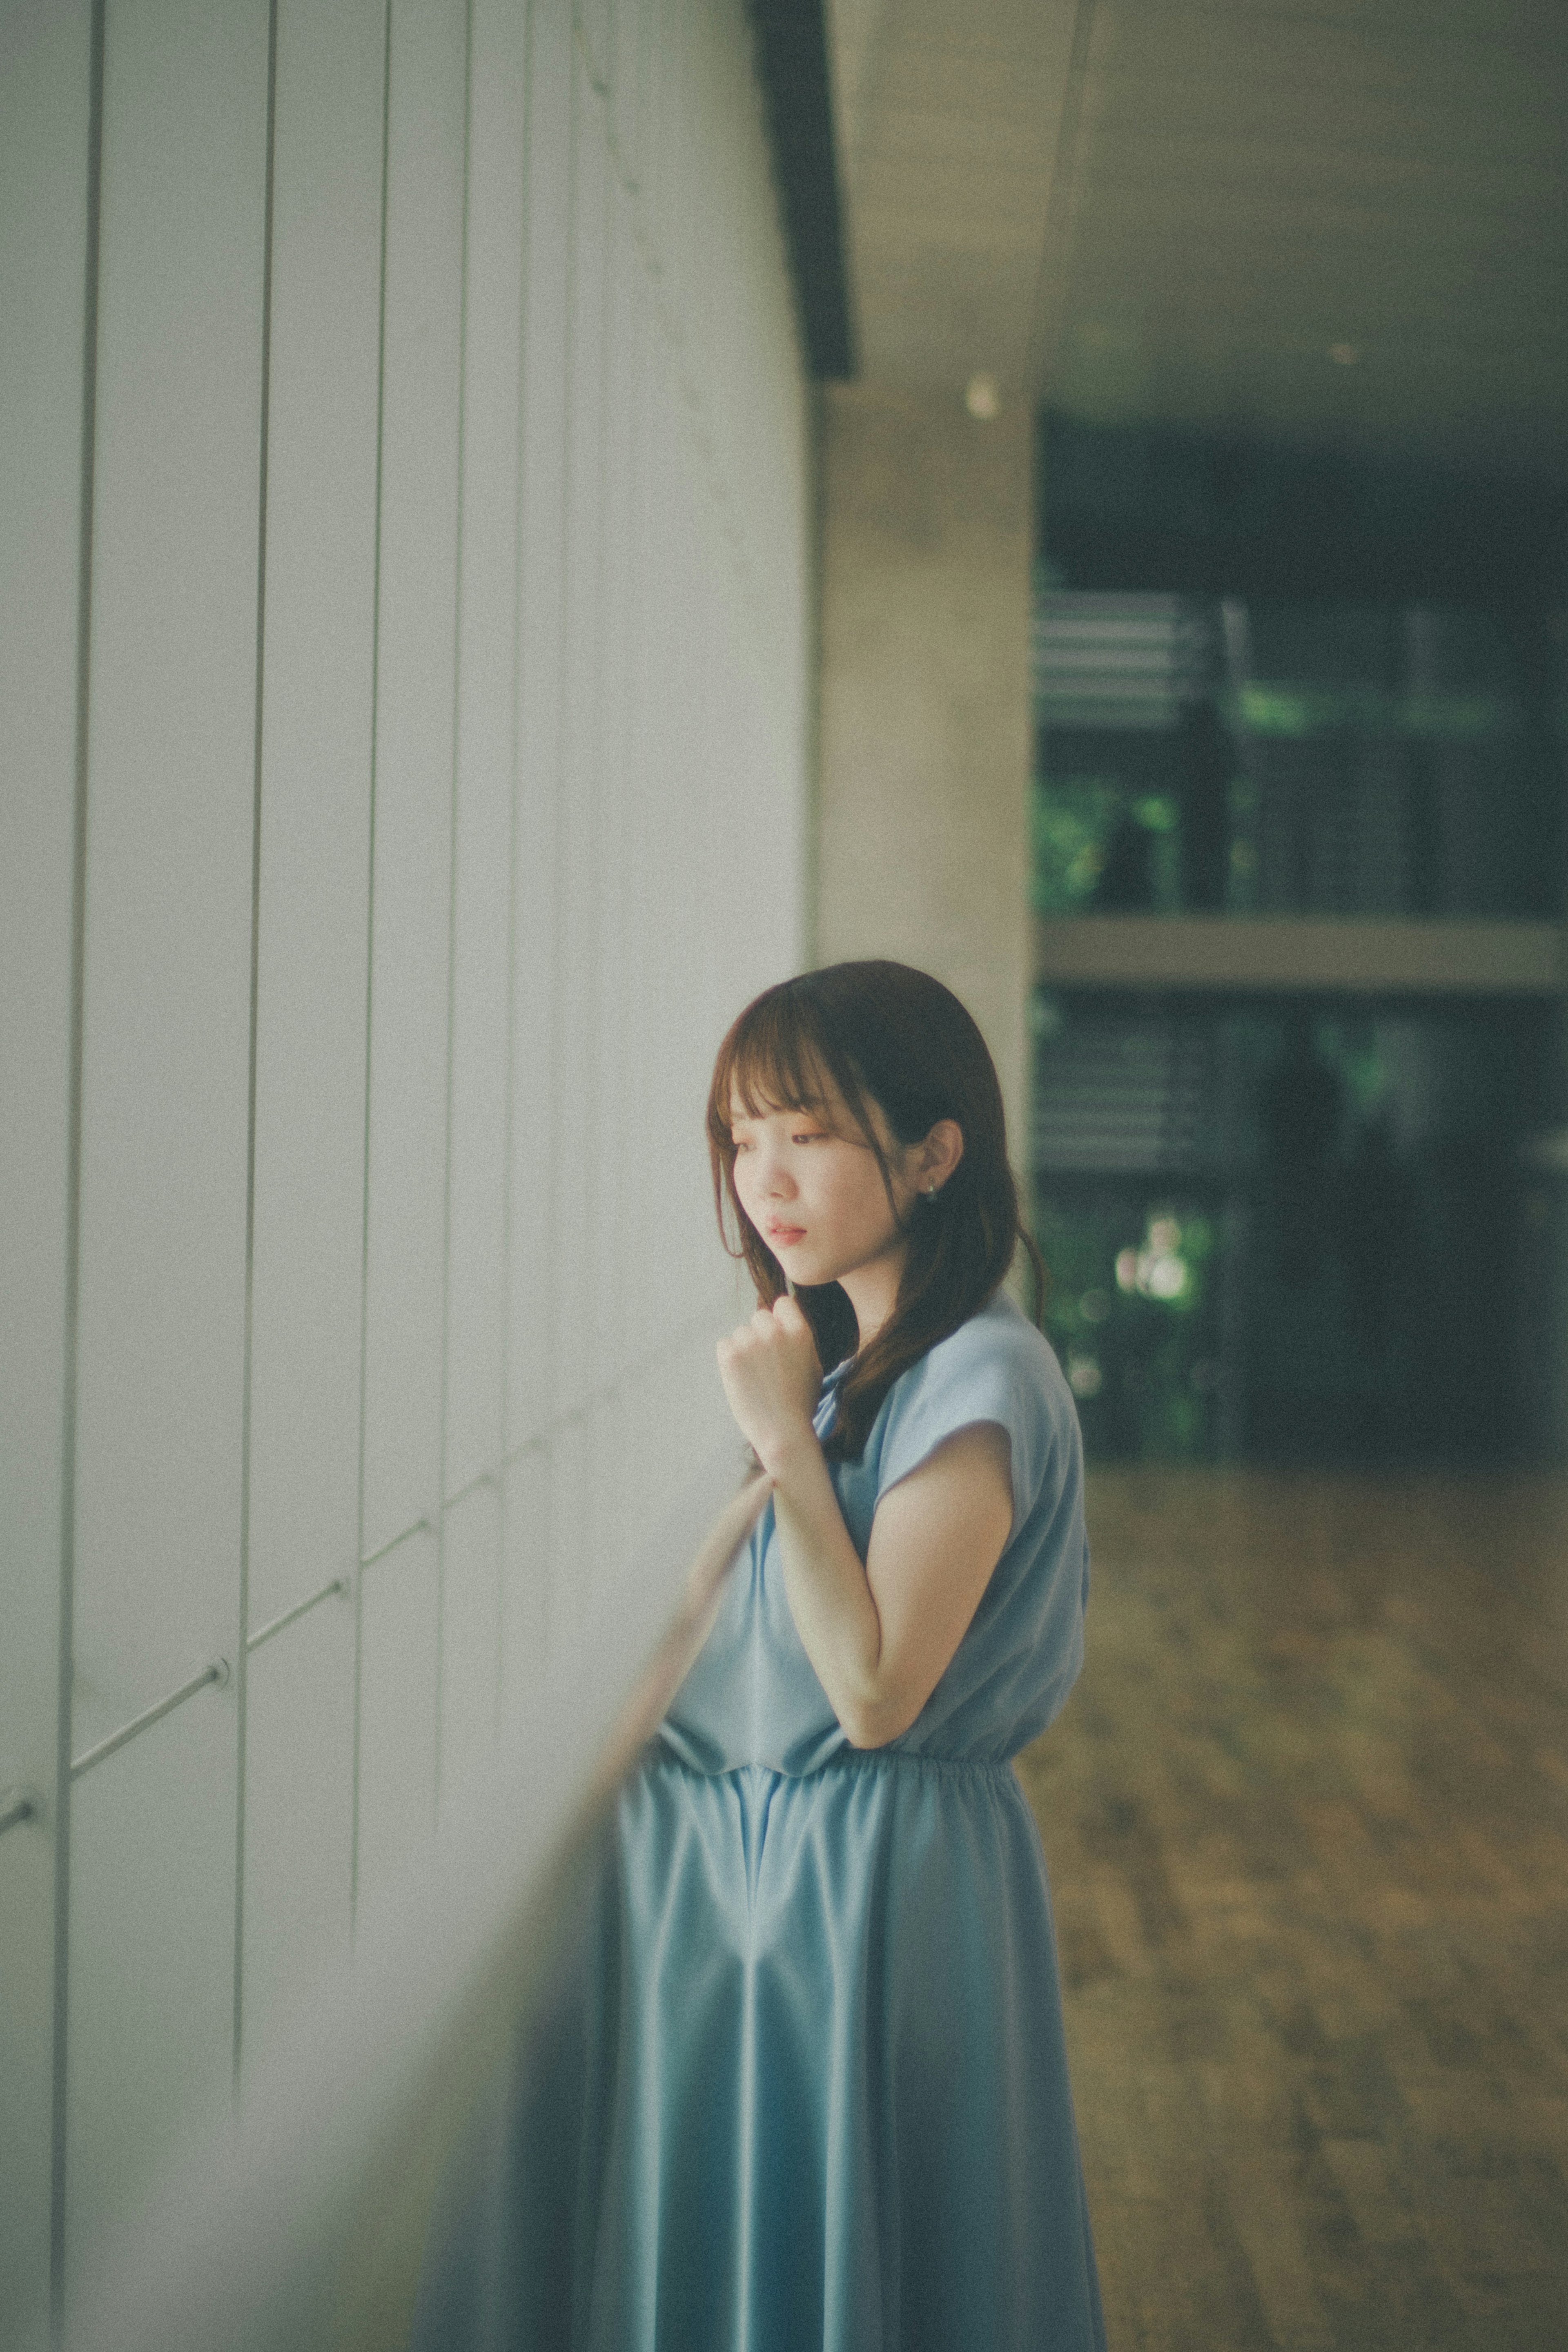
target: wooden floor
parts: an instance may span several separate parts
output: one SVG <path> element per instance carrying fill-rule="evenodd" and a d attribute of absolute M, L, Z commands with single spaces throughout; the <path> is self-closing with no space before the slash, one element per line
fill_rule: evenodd
<path fill-rule="evenodd" d="M 1568 2352 L 1568 1484 L 1559 1480 L 1394 1478 L 1136 1470 L 1091 1480 L 1093 1577 L 1087 1668 L 1061 1721 L 1019 1762 L 1051 1864 L 1080 2124 L 1113 2352 L 1250 2352 L 1256 2347 Z"/>

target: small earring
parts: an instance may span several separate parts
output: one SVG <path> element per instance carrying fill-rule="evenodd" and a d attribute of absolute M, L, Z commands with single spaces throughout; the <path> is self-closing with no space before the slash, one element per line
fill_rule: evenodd
<path fill-rule="evenodd" d="M 934 1182 L 925 1187 L 925 1197 L 929 1200 L 934 1200 L 936 1196 L 939 1189 L 937 1183 Z"/>

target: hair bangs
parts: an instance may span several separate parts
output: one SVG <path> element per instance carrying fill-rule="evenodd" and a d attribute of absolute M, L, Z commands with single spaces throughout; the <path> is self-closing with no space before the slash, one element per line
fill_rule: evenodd
<path fill-rule="evenodd" d="M 711 1094 L 710 1118 L 727 1145 L 731 1139 L 731 1120 L 737 1108 L 747 1117 L 758 1118 L 774 1109 L 800 1109 L 821 1115 L 830 1110 L 835 1080 L 830 1054 L 810 1007 L 788 982 L 758 998 L 735 1025 L 721 1049 Z"/>

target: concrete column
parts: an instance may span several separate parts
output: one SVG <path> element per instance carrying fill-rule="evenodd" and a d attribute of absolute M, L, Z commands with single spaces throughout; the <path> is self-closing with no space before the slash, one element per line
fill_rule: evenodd
<path fill-rule="evenodd" d="M 1027 1008 L 1030 982 L 1028 796 L 1030 754 L 1029 656 L 1032 432 L 1027 413 L 976 421 L 956 399 L 911 399 L 865 385 L 830 389 L 824 415 L 820 771 L 815 950 L 819 963 L 877 954 L 926 968 L 961 996 L 986 1034 L 1001 1077 L 1015 1168 L 1027 1165 Z"/>

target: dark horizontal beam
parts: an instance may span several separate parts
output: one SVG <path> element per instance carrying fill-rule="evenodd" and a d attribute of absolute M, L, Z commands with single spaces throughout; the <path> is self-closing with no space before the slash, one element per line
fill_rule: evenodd
<path fill-rule="evenodd" d="M 1435 602 L 1516 608 L 1560 602 L 1568 497 L 1562 485 L 1501 471 L 1490 478 L 1421 462 L 1152 424 L 1100 425 L 1049 411 L 1040 420 L 1040 463 L 1041 549 L 1066 585 L 1083 590 L 1155 591 L 1288 601 Z"/>
<path fill-rule="evenodd" d="M 1035 919 L 1035 981 L 1054 987 L 1203 990 L 1241 992 L 1287 991 L 1384 996 L 1436 995 L 1555 997 L 1568 982 L 1564 929 L 1549 922 L 1443 919 L 1103 915 Z"/>
<path fill-rule="evenodd" d="M 810 370 L 818 380 L 846 380 L 857 372 L 836 154 L 823 0 L 750 0 L 758 66 L 766 94 L 775 163 Z"/>

